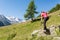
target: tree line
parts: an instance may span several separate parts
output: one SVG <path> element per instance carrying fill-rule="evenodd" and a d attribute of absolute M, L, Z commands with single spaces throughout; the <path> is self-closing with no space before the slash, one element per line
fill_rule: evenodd
<path fill-rule="evenodd" d="M 54 11 L 60 10 L 60 4 L 58 4 L 50 10 L 49 13 L 56 12 Z"/>

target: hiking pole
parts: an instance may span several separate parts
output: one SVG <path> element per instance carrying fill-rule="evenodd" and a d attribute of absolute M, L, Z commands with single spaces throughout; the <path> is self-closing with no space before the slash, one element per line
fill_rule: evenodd
<path fill-rule="evenodd" d="M 41 26 L 43 23 L 42 17 L 41 16 Z"/>

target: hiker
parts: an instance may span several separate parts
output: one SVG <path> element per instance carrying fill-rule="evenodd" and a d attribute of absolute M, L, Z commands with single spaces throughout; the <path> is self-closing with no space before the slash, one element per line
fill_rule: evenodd
<path fill-rule="evenodd" d="M 49 30 L 48 28 L 47 30 L 46 23 L 49 18 L 48 15 L 48 13 L 43 11 L 41 14 L 41 22 L 43 18 L 44 19 L 44 23 L 43 21 L 44 27 L 44 29 L 47 33 Z"/>

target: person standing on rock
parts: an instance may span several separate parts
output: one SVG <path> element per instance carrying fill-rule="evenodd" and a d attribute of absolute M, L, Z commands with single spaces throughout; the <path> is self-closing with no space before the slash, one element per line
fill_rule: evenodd
<path fill-rule="evenodd" d="M 44 20 L 44 24 L 43 22 L 44 26 L 44 30 L 47 32 L 49 32 L 49 29 L 47 29 L 46 24 L 47 20 L 49 19 L 48 14 L 48 13 L 43 11 L 41 14 L 41 22 L 43 18 Z"/>

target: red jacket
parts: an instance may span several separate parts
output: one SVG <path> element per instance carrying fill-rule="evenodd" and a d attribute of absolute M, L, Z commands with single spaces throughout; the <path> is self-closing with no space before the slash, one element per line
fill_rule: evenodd
<path fill-rule="evenodd" d="M 41 15 L 43 18 L 46 17 L 48 17 L 48 14 L 46 12 L 42 12 Z"/>

